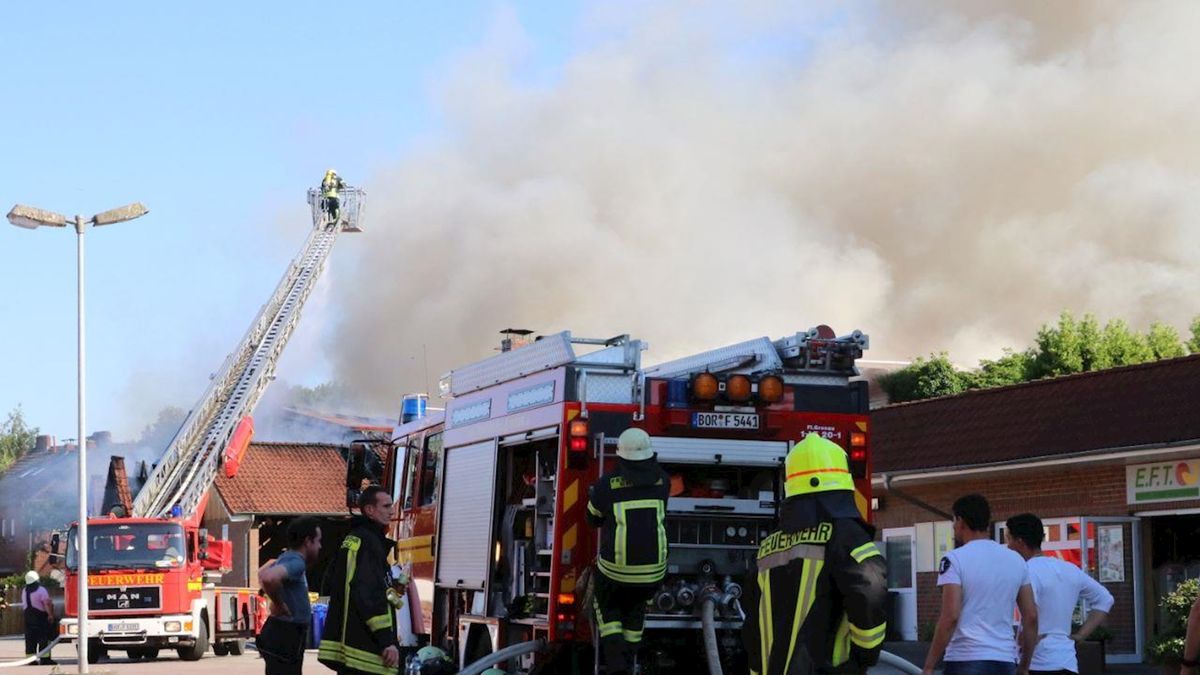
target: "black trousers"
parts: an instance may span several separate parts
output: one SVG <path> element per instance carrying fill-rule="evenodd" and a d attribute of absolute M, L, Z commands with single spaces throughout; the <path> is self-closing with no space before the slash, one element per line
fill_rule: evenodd
<path fill-rule="evenodd" d="M 625 675 L 628 671 L 642 637 L 647 606 L 658 585 L 629 585 L 613 581 L 597 570 L 594 575 L 595 583 L 593 612 L 600 636 L 600 646 L 604 654 L 605 672 L 609 675 Z"/>
<path fill-rule="evenodd" d="M 25 654 L 29 656 L 37 653 L 47 646 L 52 638 L 53 628 L 46 613 L 28 606 L 24 611 L 25 627 Z M 50 664 L 51 659 L 48 653 L 40 659 L 39 663 L 45 665 Z M 29 602 L 28 597 L 25 602 Z"/>
<path fill-rule="evenodd" d="M 324 197 L 324 208 L 331 221 L 335 221 L 339 218 L 340 212 L 340 207 L 339 198 L 335 197 Z"/>
<path fill-rule="evenodd" d="M 276 617 L 269 617 L 255 642 L 259 652 L 266 663 L 266 675 L 301 675 L 305 648 L 309 628 L 308 624 L 300 624 L 281 620 Z"/>

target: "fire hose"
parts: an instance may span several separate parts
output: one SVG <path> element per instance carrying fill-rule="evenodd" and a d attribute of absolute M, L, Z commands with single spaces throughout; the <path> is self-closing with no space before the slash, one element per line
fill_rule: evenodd
<path fill-rule="evenodd" d="M 716 602 L 714 595 L 710 594 L 703 599 L 701 611 L 702 631 L 709 671 L 710 675 L 722 675 L 722 670 L 714 623 L 714 610 Z"/>
<path fill-rule="evenodd" d="M 509 646 L 482 658 L 467 666 L 459 672 L 459 675 L 479 675 L 488 668 L 499 663 L 527 654 L 545 650 L 548 642 L 543 638 L 533 640 Z"/>
<path fill-rule="evenodd" d="M 31 664 L 36 660 L 40 658 L 44 655 L 48 655 L 53 648 L 60 642 L 61 637 L 57 637 L 47 645 L 47 646 L 37 653 L 19 660 L 0 662 L 0 668 L 19 666 Z"/>
<path fill-rule="evenodd" d="M 908 675 L 921 675 L 922 669 L 914 664 L 896 655 L 886 651 L 881 651 L 879 657 L 879 664 L 886 665 L 900 670 Z"/>

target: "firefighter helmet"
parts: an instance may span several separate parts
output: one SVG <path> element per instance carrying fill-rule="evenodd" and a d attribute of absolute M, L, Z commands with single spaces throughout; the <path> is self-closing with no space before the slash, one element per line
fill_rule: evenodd
<path fill-rule="evenodd" d="M 35 571 L 29 571 L 25 576 L 25 584 L 30 585 L 39 582 L 40 578 L 39 574 Z"/>
<path fill-rule="evenodd" d="M 837 491 L 852 491 L 856 488 L 850 475 L 846 453 L 840 446 L 816 433 L 809 433 L 805 438 L 794 446 L 789 452 L 786 459 L 785 498 Z"/>
<path fill-rule="evenodd" d="M 619 457 L 632 461 L 639 461 L 651 458 L 654 454 L 649 436 L 645 431 L 635 428 L 629 428 L 619 435 L 617 453 Z"/>
<path fill-rule="evenodd" d="M 441 649 L 435 646 L 426 646 L 419 649 L 408 671 L 424 675 L 449 675 L 457 671 L 449 656 Z"/>

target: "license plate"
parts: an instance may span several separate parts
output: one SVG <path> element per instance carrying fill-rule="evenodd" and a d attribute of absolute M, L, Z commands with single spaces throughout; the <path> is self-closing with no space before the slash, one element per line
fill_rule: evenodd
<path fill-rule="evenodd" d="M 139 625 L 135 623 L 108 623 L 108 632 L 139 632 Z"/>
<path fill-rule="evenodd" d="M 692 427 L 699 428 L 736 429 L 757 430 L 760 426 L 760 418 L 758 414 L 710 412 L 695 412 L 692 418 Z"/>

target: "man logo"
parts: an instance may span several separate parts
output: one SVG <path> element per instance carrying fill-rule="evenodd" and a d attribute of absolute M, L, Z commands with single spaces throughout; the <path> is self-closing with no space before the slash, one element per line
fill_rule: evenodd
<path fill-rule="evenodd" d="M 942 558 L 940 566 L 940 573 L 944 574 L 951 569 L 951 562 L 948 556 Z"/>

